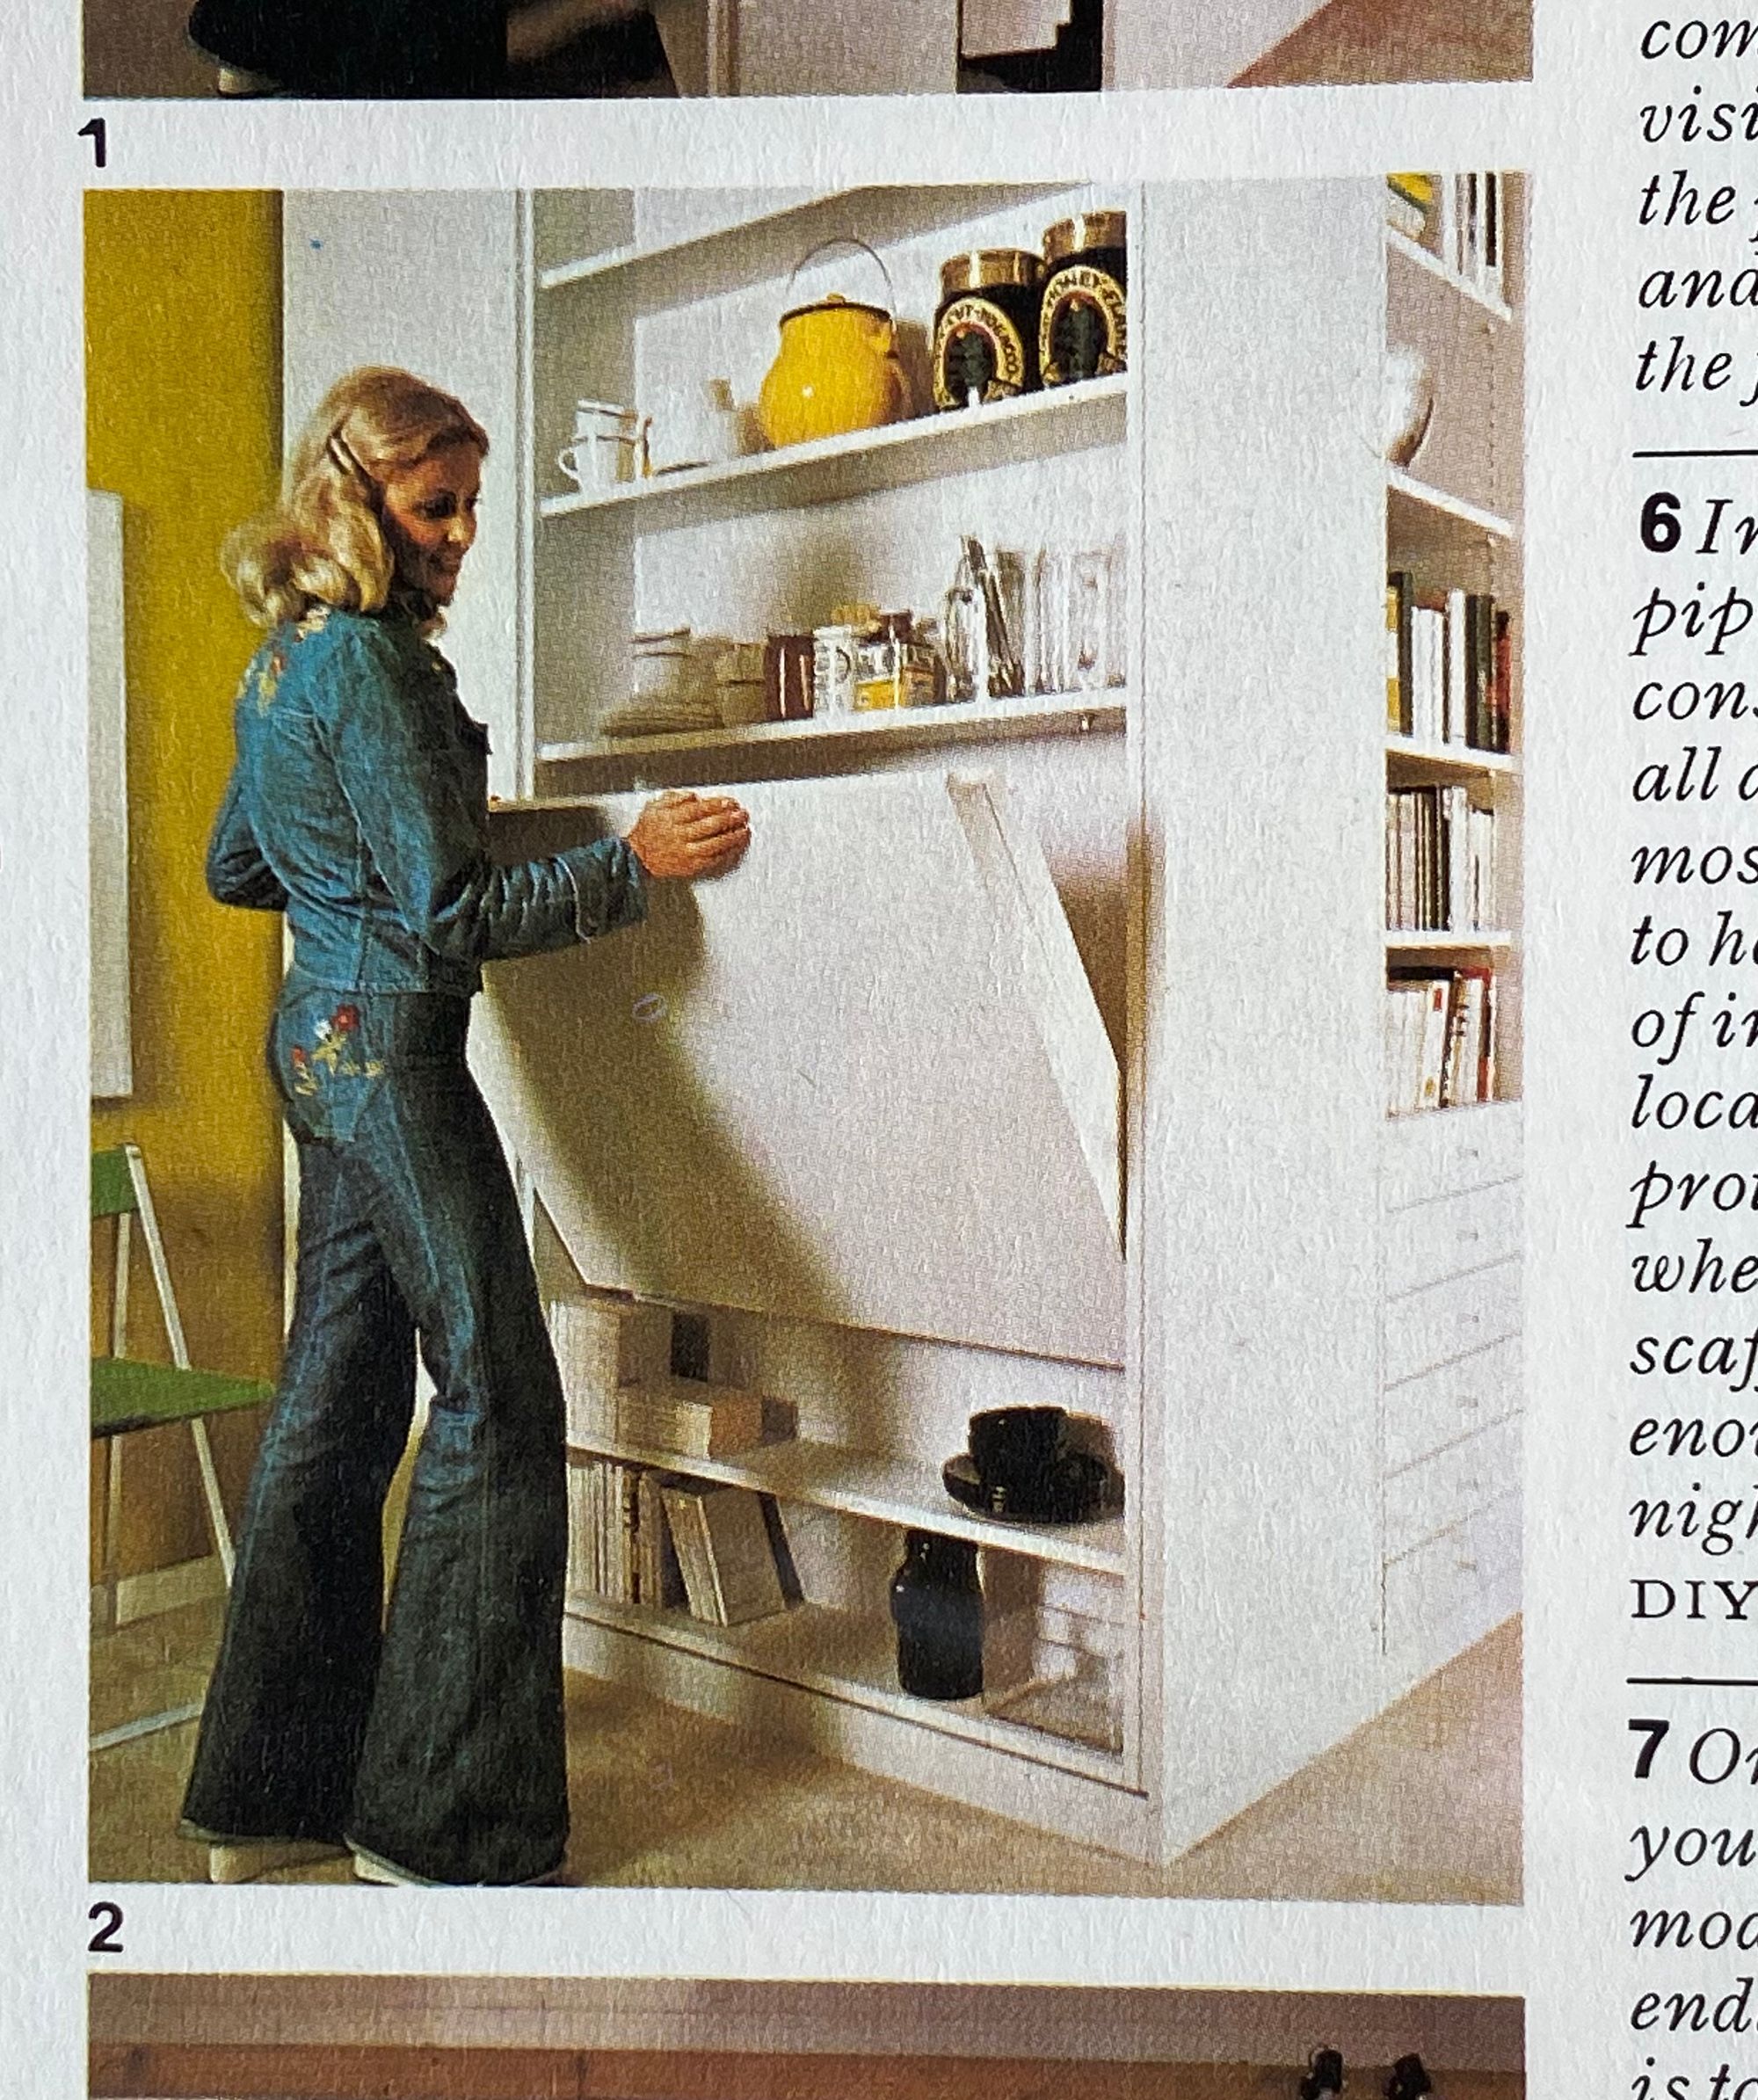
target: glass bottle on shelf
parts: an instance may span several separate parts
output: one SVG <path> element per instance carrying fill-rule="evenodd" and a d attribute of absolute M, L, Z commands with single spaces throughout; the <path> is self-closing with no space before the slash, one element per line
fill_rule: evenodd
<path fill-rule="evenodd" d="M 946 1702 L 977 1697 L 983 1689 L 983 1603 L 975 1544 L 926 1530 L 910 1530 L 905 1533 L 905 1557 L 890 1582 L 890 1610 L 897 1631 L 897 1673 L 900 1688 L 910 1696 Z"/>

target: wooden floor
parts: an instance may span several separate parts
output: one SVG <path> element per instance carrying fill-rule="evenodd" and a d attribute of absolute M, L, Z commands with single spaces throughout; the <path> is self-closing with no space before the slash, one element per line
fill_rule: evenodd
<path fill-rule="evenodd" d="M 1330 84 L 1515 80 L 1530 77 L 1532 0 L 1332 0 L 1332 4 L 1242 74 L 1234 85 L 1254 86 Z"/>
<path fill-rule="evenodd" d="M 1015 1824 L 602 1682 L 573 1675 L 568 1688 L 573 1879 L 591 1885 L 1120 1894 L 1512 1905 L 1521 1899 L 1521 1672 L 1518 1624 L 1508 1624 L 1170 1866 L 1152 1869 Z M 200 1879 L 206 1855 L 175 1835 L 194 1730 L 188 1725 L 98 1753 L 92 1760 L 90 1873 L 96 1881 Z M 210 1602 L 142 1622 L 93 1642 L 93 1731 L 199 1697 L 217 1637 L 218 1606 Z M 347 1881 L 346 1865 L 334 1863 L 282 1878 L 308 1883 Z"/>
<path fill-rule="evenodd" d="M 1240 84 L 1518 79 L 1530 76 L 1532 0 L 1332 0 L 1332 4 L 1241 76 Z M 86 93 L 95 96 L 193 97 L 212 92 L 212 74 L 188 46 L 183 30 L 192 0 L 84 0 Z M 647 47 L 637 37 L 621 43 L 613 38 L 593 45 L 585 42 L 530 70 L 519 91 L 538 94 L 668 94 L 672 84 L 654 69 Z"/>

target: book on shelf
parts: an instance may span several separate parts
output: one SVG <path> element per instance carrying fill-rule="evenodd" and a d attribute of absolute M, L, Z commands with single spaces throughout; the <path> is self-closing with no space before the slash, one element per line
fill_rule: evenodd
<path fill-rule="evenodd" d="M 1453 588 L 1442 593 L 1420 593 L 1411 571 L 1393 569 L 1387 576 L 1387 730 L 1434 747 L 1453 746 L 1501 753 L 1508 751 L 1512 654 L 1509 614 L 1490 595 Z"/>
<path fill-rule="evenodd" d="M 584 1291 L 552 1298 L 547 1308 L 548 1322 L 564 1394 L 569 1442 L 578 1444 L 615 1439 L 618 1395 L 626 1385 L 658 1384 L 669 1378 L 672 1316 L 666 1306 L 613 1293 Z"/>
<path fill-rule="evenodd" d="M 1386 584 L 1387 679 L 1387 727 L 1390 734 L 1410 735 L 1411 723 L 1413 614 L 1415 586 L 1413 575 L 1406 570 L 1389 572 Z"/>
<path fill-rule="evenodd" d="M 1489 298 L 1501 299 L 1504 289 L 1505 202 L 1502 176 L 1493 170 L 1459 172 L 1439 181 L 1436 193 L 1439 207 L 1438 251 L 1442 262 Z"/>
<path fill-rule="evenodd" d="M 1386 795 L 1384 907 L 1387 930 L 1463 933 L 1494 929 L 1497 921 L 1495 811 L 1473 803 L 1468 788 L 1456 784 L 1389 788 Z"/>
<path fill-rule="evenodd" d="M 1484 965 L 1448 970 L 1398 969 L 1388 973 L 1384 1032 L 1385 1111 L 1393 1116 L 1489 1101 L 1495 1098 L 1496 979 L 1493 970 Z"/>
<path fill-rule="evenodd" d="M 569 1541 L 568 1589 L 574 1594 L 591 1594 L 621 1604 L 672 1610 L 686 1602 L 685 1590 L 665 1519 L 660 1491 L 666 1478 L 649 1470 L 602 1458 L 570 1463 L 568 1474 Z"/>
<path fill-rule="evenodd" d="M 661 1496 L 692 1616 L 709 1623 L 730 1626 L 780 1613 L 787 1605 L 761 1495 L 750 1489 L 672 1481 L 662 1488 Z"/>
<path fill-rule="evenodd" d="M 615 1393 L 614 1440 L 620 1443 L 696 1457 L 716 1457 L 750 1450 L 765 1441 L 766 1405 L 763 1394 L 692 1379 L 667 1376 L 664 1380 L 625 1385 Z"/>

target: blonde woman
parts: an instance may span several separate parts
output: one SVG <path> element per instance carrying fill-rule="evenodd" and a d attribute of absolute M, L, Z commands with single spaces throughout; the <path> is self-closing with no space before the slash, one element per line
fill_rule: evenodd
<path fill-rule="evenodd" d="M 513 1884 L 555 1878 L 568 1835 L 559 1627 L 566 1544 L 563 1399 L 506 1163 L 463 1054 L 482 962 L 564 948 L 640 920 L 650 881 L 711 876 L 732 866 L 749 843 L 746 814 L 734 800 L 673 795 L 646 804 L 629 833 L 512 866 L 490 858 L 486 817 L 486 734 L 461 707 L 452 671 L 432 642 L 473 541 L 485 432 L 457 399 L 403 372 L 374 367 L 338 381 L 292 450 L 280 508 L 229 542 L 227 565 L 248 613 L 271 631 L 246 671 L 236 708 L 236 762 L 208 849 L 208 887 L 220 902 L 286 912 L 293 959 L 272 1023 L 267 1056 L 301 1164 L 296 1292 L 280 1384 L 250 1491 L 229 1615 L 185 1805 L 185 1831 L 208 1842 L 213 1876 L 235 1880 L 345 1844 L 362 1878 L 431 1884 Z M 411 1423 L 417 1339 L 436 1390 L 414 1471 L 389 1607 L 383 1602 L 380 1513 Z"/>

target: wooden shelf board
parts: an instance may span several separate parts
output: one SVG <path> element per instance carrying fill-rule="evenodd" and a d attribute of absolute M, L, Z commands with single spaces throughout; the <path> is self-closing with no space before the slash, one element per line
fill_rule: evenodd
<path fill-rule="evenodd" d="M 1385 230 L 1388 253 L 1401 257 L 1449 286 L 1463 299 L 1473 304 L 1500 323 L 1511 324 L 1515 318 L 1513 309 L 1499 295 L 1486 292 L 1442 260 L 1437 254 L 1390 224 Z"/>
<path fill-rule="evenodd" d="M 1387 466 L 1388 498 L 1417 506 L 1419 510 L 1487 537 L 1511 542 L 1517 535 L 1514 524 L 1506 518 L 1420 480 L 1403 469 Z"/>
<path fill-rule="evenodd" d="M 1471 953 L 1511 948 L 1515 935 L 1508 930 L 1473 930 L 1459 932 L 1386 928 L 1384 938 L 1387 950 L 1393 953 L 1433 954 Z"/>
<path fill-rule="evenodd" d="M 1513 754 L 1491 752 L 1460 745 L 1433 745 L 1403 735 L 1388 733 L 1384 740 L 1387 759 L 1427 772 L 1462 778 L 1491 775 L 1506 776 L 1518 773 L 1518 760 Z"/>
<path fill-rule="evenodd" d="M 718 752 L 775 744 L 828 744 L 851 741 L 895 746 L 924 745 L 994 736 L 1024 737 L 1044 732 L 1117 731 L 1124 726 L 1126 701 L 1120 687 L 1086 693 L 956 703 L 933 708 L 894 709 L 635 738 L 612 738 L 539 743 L 534 755 L 539 765 L 630 759 L 657 752 Z"/>
<path fill-rule="evenodd" d="M 800 505 L 948 476 L 1015 456 L 1075 450 L 1122 442 L 1130 375 L 1122 374 L 1033 393 L 985 407 L 919 416 L 899 423 L 755 454 L 725 462 L 650 476 L 605 490 L 543 497 L 539 512 L 548 521 L 589 514 L 658 516 L 677 509 L 693 512 L 692 521 L 752 508 Z"/>
<path fill-rule="evenodd" d="M 1002 1523 L 966 1510 L 944 1492 L 937 1467 L 928 1462 L 880 1457 L 803 1438 L 770 1444 L 720 1458 L 701 1458 L 600 1439 L 585 1447 L 595 1456 L 739 1486 L 904 1528 L 924 1529 L 970 1541 L 984 1548 L 1122 1579 L 1127 1567 L 1124 1525 L 1121 1516 L 1086 1524 L 1059 1526 Z"/>
<path fill-rule="evenodd" d="M 1067 1735 L 987 1711 L 980 1701 L 940 1702 L 915 1698 L 898 1689 L 896 1679 L 896 1635 L 889 1622 L 806 1602 L 739 1627 L 721 1627 L 678 1611 L 659 1612 L 615 1603 L 591 1593 L 570 1591 L 566 1609 L 592 1623 L 1013 1755 L 1115 1785 L 1123 1784 L 1122 1757 Z M 1079 1718 L 1063 1711 L 1040 1689 L 1030 1694 L 1032 1710 L 1073 1726 Z"/>
<path fill-rule="evenodd" d="M 578 284 L 619 280 L 618 292 L 631 292 L 645 309 L 689 302 L 788 266 L 839 220 L 860 226 L 868 242 L 880 246 L 910 230 L 927 230 L 1035 197 L 1056 195 L 1066 184 L 999 185 L 974 207 L 970 186 L 942 185 L 858 185 L 791 198 L 773 208 L 753 212 L 731 222 L 650 243 L 632 243 L 539 268 L 535 284 L 540 294 Z M 787 260 L 771 247 L 787 242 Z"/>

